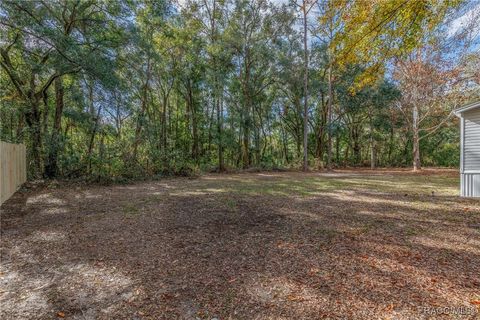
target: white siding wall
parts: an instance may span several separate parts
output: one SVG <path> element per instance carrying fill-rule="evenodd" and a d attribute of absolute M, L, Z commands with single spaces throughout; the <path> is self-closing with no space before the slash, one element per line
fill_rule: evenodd
<path fill-rule="evenodd" d="M 469 174 L 463 173 L 465 174 L 461 174 L 461 196 L 466 197 L 480 197 L 480 174 Z"/>
<path fill-rule="evenodd" d="M 480 173 L 480 108 L 473 109 L 475 110 L 468 111 L 463 114 L 464 119 L 464 144 L 463 169 L 465 173 L 471 172 L 474 173 Z"/>

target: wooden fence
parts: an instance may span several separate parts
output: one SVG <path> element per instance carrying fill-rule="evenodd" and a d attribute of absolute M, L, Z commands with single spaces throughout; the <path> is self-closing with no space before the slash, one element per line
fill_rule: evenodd
<path fill-rule="evenodd" d="M 17 191 L 20 186 L 25 182 L 27 177 L 26 158 L 26 147 L 22 144 L 13 144 L 0 141 L 0 205 L 4 202 Z"/>

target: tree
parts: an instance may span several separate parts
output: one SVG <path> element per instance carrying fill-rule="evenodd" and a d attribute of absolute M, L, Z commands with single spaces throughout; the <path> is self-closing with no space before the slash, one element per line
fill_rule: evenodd
<path fill-rule="evenodd" d="M 318 2 L 319 17 L 318 18 L 319 22 L 314 35 L 326 46 L 326 70 L 328 97 L 326 115 L 327 137 L 327 169 L 332 170 L 332 135 L 333 124 L 334 82 L 334 71 L 336 62 L 335 58 L 338 51 L 338 43 L 335 41 L 342 29 L 344 25 L 342 18 L 343 11 L 347 6 L 337 6 L 335 1 Z"/>
<path fill-rule="evenodd" d="M 97 180 L 135 178 L 169 174 L 189 175 L 200 170 L 224 171 L 230 168 L 272 168 L 283 167 L 308 169 L 309 151 L 322 168 L 343 165 L 403 165 L 411 161 L 413 145 L 420 147 L 426 165 L 455 165 L 455 157 L 444 157 L 457 146 L 456 132 L 447 117 L 449 109 L 466 99 L 478 97 L 478 54 L 475 50 L 475 28 L 460 30 L 449 47 L 462 49 L 440 54 L 431 34 L 450 30 L 449 23 L 471 9 L 466 5 L 457 6 L 457 1 L 430 2 L 390 0 L 386 1 L 293 1 L 281 4 L 268 0 L 193 0 L 176 3 L 160 1 L 53 1 L 28 2 L 6 1 L 0 3 L 2 18 L 0 22 L 0 139 L 27 143 L 31 177 L 71 177 Z M 418 106 L 418 120 L 413 122 L 413 100 Z M 408 96 L 418 91 L 419 100 Z M 401 108 L 391 106 L 397 99 Z M 479 21 L 472 16 L 470 26 Z M 440 83 L 446 77 L 455 81 Z"/>
<path fill-rule="evenodd" d="M 302 3 L 295 3 L 300 9 L 302 15 L 303 35 L 304 65 L 304 69 L 303 73 L 304 81 L 303 88 L 304 86 L 303 109 L 303 170 L 306 171 L 308 170 L 308 114 L 309 110 L 308 105 L 308 77 L 309 63 L 308 40 L 308 16 L 311 10 L 315 6 L 316 1 L 310 0 L 302 0 Z"/>
<path fill-rule="evenodd" d="M 452 95 L 456 93 L 452 89 L 458 80 L 456 66 L 449 66 L 439 51 L 435 50 L 435 43 L 431 46 L 418 49 L 406 59 L 397 62 L 395 72 L 396 79 L 398 80 L 402 91 L 402 96 L 398 103 L 398 107 L 404 114 L 407 121 L 410 125 L 412 135 L 413 157 L 413 170 L 417 171 L 421 169 L 421 162 L 420 141 L 434 133 L 443 124 L 448 120 L 448 116 L 453 109 L 457 106 L 458 99 L 452 99 Z M 407 116 L 409 112 L 412 116 Z"/>
<path fill-rule="evenodd" d="M 0 7 L 4 14 L 4 18 L 0 23 L 2 27 L 2 36 L 7 40 L 7 44 L 0 49 L 1 60 L 0 64 L 16 90 L 20 107 L 21 119 L 25 119 L 30 131 L 31 153 L 36 175 L 43 173 L 42 163 L 43 143 L 41 128 L 41 114 L 47 115 L 48 109 L 48 89 L 55 83 L 57 101 L 54 124 L 52 134 L 52 146 L 49 153 L 47 167 L 47 174 L 51 176 L 56 174 L 56 165 L 58 149 L 58 138 L 63 107 L 63 94 L 61 78 L 65 75 L 78 73 L 82 71 L 96 73 L 100 70 L 92 69 L 92 61 L 103 60 L 103 67 L 109 67 L 109 57 L 105 53 L 99 55 L 101 46 L 105 44 L 104 33 L 98 31 L 107 24 L 106 17 L 106 11 L 115 12 L 115 8 L 110 6 L 98 7 L 92 2 L 28 2 L 4 1 Z M 42 112 L 40 104 L 43 99 L 44 106 Z"/>

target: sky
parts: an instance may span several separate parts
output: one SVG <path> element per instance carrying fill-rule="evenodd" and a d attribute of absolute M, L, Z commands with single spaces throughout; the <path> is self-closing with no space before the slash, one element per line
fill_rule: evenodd
<path fill-rule="evenodd" d="M 467 0 L 467 8 L 464 13 L 460 13 L 460 16 L 453 20 L 448 27 L 447 33 L 450 38 L 465 27 L 475 19 L 480 21 L 480 0 Z M 475 30 L 476 35 L 475 40 L 476 43 L 473 50 L 480 50 L 480 23 L 477 23 L 477 30 Z M 269 0 L 272 4 L 278 5 L 285 4 L 294 0 Z M 182 6 L 186 5 L 187 0 L 172 0 L 178 2 Z M 303 0 L 295 0 L 300 2 Z M 312 19 L 314 20 L 313 16 L 311 15 Z M 317 1 L 323 1 L 319 0 Z"/>
<path fill-rule="evenodd" d="M 448 31 L 449 36 L 453 35 L 464 27 L 468 25 L 472 20 L 473 19 L 479 19 L 480 17 L 480 0 L 476 1 L 472 1 L 472 7 L 464 13 L 464 14 L 452 21 Z M 480 24 L 477 24 L 477 33 L 480 33 Z"/>

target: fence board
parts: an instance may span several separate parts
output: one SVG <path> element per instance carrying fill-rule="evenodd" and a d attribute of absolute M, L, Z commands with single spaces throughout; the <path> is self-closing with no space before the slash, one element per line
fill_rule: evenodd
<path fill-rule="evenodd" d="M 0 205 L 4 202 L 17 191 L 20 186 L 27 180 L 26 158 L 26 147 L 22 144 L 13 144 L 0 141 Z"/>

